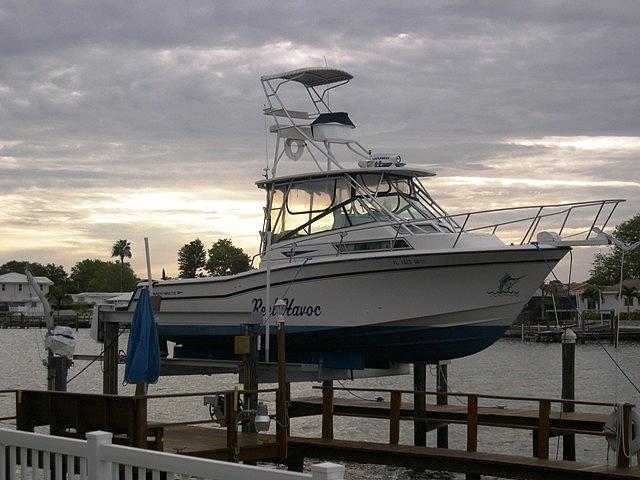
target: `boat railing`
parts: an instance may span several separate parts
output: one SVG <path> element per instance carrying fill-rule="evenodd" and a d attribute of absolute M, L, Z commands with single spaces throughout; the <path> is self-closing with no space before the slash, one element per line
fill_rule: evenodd
<path fill-rule="evenodd" d="M 444 215 L 427 219 L 378 221 L 351 227 L 350 232 L 359 232 L 384 227 L 394 227 L 396 239 L 404 230 L 407 234 L 416 232 L 409 228 L 432 223 L 438 224 L 456 235 L 450 248 L 458 247 L 463 233 L 486 232 L 500 237 L 506 243 L 522 245 L 533 241 L 536 234 L 543 230 L 552 231 L 562 237 L 564 233 L 568 233 L 562 238 L 581 239 L 589 239 L 593 234 L 595 228 L 605 229 L 618 205 L 626 200 L 620 199 L 600 200 L 557 204 L 510 207 Z M 309 238 L 297 237 L 294 242 L 272 247 L 276 250 L 290 250 L 292 254 L 288 256 L 293 260 L 297 247 L 311 244 L 340 233 L 341 241 L 347 236 L 343 230 L 331 230 L 315 234 Z M 391 251 L 400 249 L 393 240 L 385 250 Z M 496 215 L 504 217 L 501 221 L 495 222 Z M 491 215 L 493 221 L 482 221 Z M 342 254 L 338 249 L 337 254 Z"/>
<path fill-rule="evenodd" d="M 447 219 L 456 219 L 461 225 L 452 247 L 456 247 L 463 233 L 487 231 L 494 235 L 498 235 L 498 230 L 504 227 L 511 227 L 520 224 L 524 233 L 517 236 L 512 233 L 516 240 L 519 238 L 519 244 L 531 243 L 543 224 L 547 228 L 557 228 L 556 232 L 560 238 L 567 229 L 575 230 L 570 222 L 577 220 L 581 222 L 588 221 L 589 226 L 585 228 L 583 223 L 579 230 L 566 236 L 574 239 L 583 235 L 585 240 L 591 236 L 595 227 L 604 230 L 618 205 L 625 201 L 621 199 L 606 199 L 573 203 L 512 207 L 449 215 Z M 511 218 L 498 222 L 482 223 L 478 225 L 472 225 L 475 220 L 484 215 L 510 215 L 514 213 L 519 213 L 528 209 L 533 213 L 524 217 Z M 583 218 L 587 216 L 591 219 Z"/>

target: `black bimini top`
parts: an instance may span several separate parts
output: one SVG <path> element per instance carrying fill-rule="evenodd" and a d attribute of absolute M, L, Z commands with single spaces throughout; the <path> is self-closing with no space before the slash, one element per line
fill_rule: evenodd
<path fill-rule="evenodd" d="M 376 167 L 374 168 L 361 168 L 339 169 L 321 172 L 306 173 L 263 179 L 256 182 L 256 185 L 260 188 L 266 188 L 275 183 L 279 184 L 287 182 L 291 180 L 309 180 L 321 178 L 325 178 L 340 177 L 349 174 L 353 175 L 362 174 L 379 174 L 383 172 L 403 177 L 431 177 L 436 175 L 434 172 L 417 168 L 395 167 Z"/>

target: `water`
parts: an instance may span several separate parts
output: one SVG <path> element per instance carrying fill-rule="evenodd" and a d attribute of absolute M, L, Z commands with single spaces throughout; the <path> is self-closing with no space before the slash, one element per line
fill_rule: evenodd
<path fill-rule="evenodd" d="M 517 396 L 532 396 L 561 397 L 561 346 L 557 344 L 523 344 L 516 340 L 504 339 L 479 354 L 453 361 L 449 368 L 450 390 L 456 391 Z M 41 363 L 45 355 L 43 344 L 44 331 L 35 329 L 23 330 L 1 330 L 0 369 L 1 389 L 23 388 L 46 389 L 45 371 Z M 576 346 L 576 399 L 606 402 L 627 401 L 640 405 L 640 396 L 616 368 L 599 345 L 593 343 Z M 531 431 L 479 427 L 478 451 L 531 455 Z M 237 379 L 235 375 L 162 377 L 158 383 L 150 387 L 150 393 L 165 393 L 229 389 Z M 207 420 L 208 412 L 198 397 L 177 400 L 150 400 L 148 418 L 157 421 Z M 388 421 L 335 416 L 335 438 L 383 442 L 388 442 Z M 347 464 L 347 478 L 355 480 L 409 478 L 422 480 L 447 478 L 452 479 L 465 478 L 461 475 L 369 465 Z M 606 442 L 602 437 L 576 436 L 576 460 L 592 463 L 605 463 L 607 458 Z M 617 352 L 610 345 L 605 346 L 636 384 L 640 384 L 638 365 L 639 343 L 624 343 Z M 101 362 L 96 362 L 69 384 L 69 391 L 101 393 L 102 385 Z M 411 375 L 342 382 L 345 386 L 412 389 L 413 379 Z M 320 436 L 320 417 L 292 419 L 292 434 L 302 436 Z M 78 332 L 77 353 L 98 354 L 102 347 L 91 340 L 86 329 Z M 466 426 L 451 425 L 449 429 L 449 447 L 464 449 L 466 444 Z M 14 395 L 0 396 L 0 416 L 14 415 L 15 410 Z M 311 389 L 312 383 L 292 384 L 292 396 L 320 395 L 320 391 Z M 414 439 L 411 422 L 401 422 L 401 444 L 411 444 Z M 554 438 L 550 444 L 550 458 L 561 458 L 561 441 Z M 78 361 L 69 371 L 69 379 L 88 364 Z M 507 401 L 481 401 L 480 405 L 512 405 Z M 134 394 L 134 386 L 122 386 L 119 393 L 126 395 Z M 537 408 L 537 404 L 518 402 L 513 405 L 520 408 Z M 427 389 L 435 389 L 435 377 L 432 369 Z M 362 397 L 373 399 L 380 394 L 353 392 Z M 266 396 L 271 412 L 276 412 L 272 396 Z M 429 432 L 428 445 L 435 445 L 435 432 Z M 120 348 L 126 348 L 126 334 L 120 338 Z M 336 395 L 350 397 L 349 392 L 337 392 Z M 123 377 L 123 366 L 120 366 L 119 378 Z M 450 397 L 451 404 L 458 401 Z"/>

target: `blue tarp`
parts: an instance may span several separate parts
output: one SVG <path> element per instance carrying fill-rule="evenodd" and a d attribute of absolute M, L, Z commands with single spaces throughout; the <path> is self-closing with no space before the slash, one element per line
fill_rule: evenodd
<path fill-rule="evenodd" d="M 160 369 L 160 352 L 157 331 L 148 289 L 144 287 L 141 291 L 131 325 L 127 349 L 125 372 L 125 383 L 156 383 L 159 377 Z"/>

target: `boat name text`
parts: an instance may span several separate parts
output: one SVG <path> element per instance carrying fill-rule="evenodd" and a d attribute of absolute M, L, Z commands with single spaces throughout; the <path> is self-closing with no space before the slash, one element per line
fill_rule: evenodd
<path fill-rule="evenodd" d="M 312 316 L 319 317 L 322 312 L 321 306 L 317 305 L 295 305 L 295 298 L 287 299 L 289 298 L 282 298 L 286 304 L 286 309 L 284 315 L 289 317 L 294 316 Z M 264 315 L 266 312 L 266 308 L 261 298 L 252 299 L 253 312 L 259 312 Z M 274 306 L 272 306 L 270 314 L 274 316 Z"/>

